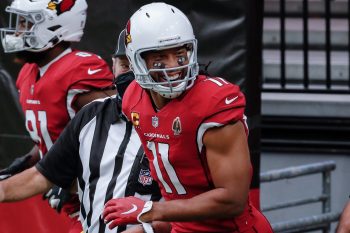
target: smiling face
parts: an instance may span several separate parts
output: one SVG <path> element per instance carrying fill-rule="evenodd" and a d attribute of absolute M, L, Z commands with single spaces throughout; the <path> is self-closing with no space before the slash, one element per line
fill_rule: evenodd
<path fill-rule="evenodd" d="M 186 47 L 182 46 L 183 47 L 179 47 L 162 50 L 155 50 L 147 52 L 143 55 L 147 67 L 150 72 L 150 74 L 156 83 L 161 83 L 165 82 L 162 86 L 170 86 L 166 82 L 171 81 L 173 82 L 178 80 L 182 80 L 186 75 L 188 71 L 182 66 L 188 65 L 189 63 L 188 55 Z M 171 87 L 176 87 L 180 82 L 178 83 L 173 83 Z M 165 69 L 166 67 L 167 71 L 158 71 L 158 69 Z M 177 70 L 176 67 L 181 67 Z"/>

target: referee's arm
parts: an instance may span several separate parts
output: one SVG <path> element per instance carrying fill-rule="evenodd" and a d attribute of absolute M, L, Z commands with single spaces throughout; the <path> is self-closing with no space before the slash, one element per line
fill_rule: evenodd
<path fill-rule="evenodd" d="M 76 169 L 79 158 L 79 154 L 78 150 L 79 146 L 78 137 L 76 133 L 77 128 L 79 128 L 81 118 L 83 113 L 79 112 L 77 116 L 68 124 L 58 139 L 41 161 L 40 161 L 33 167 L 7 179 L 0 182 L 0 202 L 13 202 L 25 199 L 41 193 L 47 192 L 53 185 L 52 181 L 64 188 L 70 187 L 75 177 L 76 179 Z"/>
<path fill-rule="evenodd" d="M 0 182 L 0 202 L 12 202 L 22 200 L 44 192 L 48 191 L 53 185 L 47 178 L 40 173 L 36 167 L 31 168 L 26 170 L 18 174 Z"/>

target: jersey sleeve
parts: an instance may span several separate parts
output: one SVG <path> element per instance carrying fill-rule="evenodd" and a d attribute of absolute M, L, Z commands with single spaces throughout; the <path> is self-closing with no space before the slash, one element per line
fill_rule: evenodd
<path fill-rule="evenodd" d="M 100 90 L 112 86 L 113 80 L 113 75 L 108 65 L 102 58 L 97 55 L 91 53 L 79 51 L 74 51 L 72 55 L 71 61 L 74 66 L 69 73 L 70 79 L 70 84 L 67 91 L 67 109 L 71 118 L 73 118 L 76 112 L 72 105 L 76 99 L 77 95 L 82 93 L 87 92 L 94 90 Z"/>
<path fill-rule="evenodd" d="M 244 114 L 245 108 L 246 103 L 244 94 L 241 92 L 239 87 L 230 83 L 223 79 L 219 78 L 209 78 L 215 81 L 204 81 L 207 82 L 204 88 L 207 93 L 211 93 L 209 99 L 205 101 L 205 106 L 202 106 L 202 109 L 206 109 L 205 117 L 199 128 L 197 136 L 197 141 L 200 152 L 203 145 L 202 141 L 204 133 L 209 129 L 214 127 L 218 127 L 239 121 L 243 123 L 246 129 L 246 132 L 248 132 L 247 126 L 245 122 L 246 118 Z"/>
<path fill-rule="evenodd" d="M 226 88 L 221 92 L 215 93 L 217 94 L 213 99 L 212 104 L 209 109 L 208 116 L 203 123 L 208 123 L 213 122 L 224 125 L 229 123 L 233 123 L 241 120 L 244 118 L 245 104 L 245 98 L 243 93 L 238 90 L 240 89 L 236 86 L 232 86 L 230 89 Z"/>
<path fill-rule="evenodd" d="M 208 96 L 206 101 L 201 101 L 201 108 L 204 109 L 205 118 L 203 123 L 217 123 L 223 125 L 241 120 L 244 116 L 245 105 L 246 105 L 244 94 L 241 92 L 239 87 L 230 83 L 222 78 L 209 78 L 202 82 L 202 93 L 208 93 L 207 96 Z"/>
<path fill-rule="evenodd" d="M 42 174 L 49 180 L 53 183 L 63 188 L 69 188 L 74 180 L 77 178 L 80 169 L 79 144 L 78 130 L 76 126 L 79 120 L 78 116 L 69 123 L 60 136 L 51 148 L 43 158 L 36 165 L 36 167 L 39 171 Z"/>
<path fill-rule="evenodd" d="M 102 58 L 95 54 L 84 52 L 79 51 L 75 51 L 73 54 L 73 61 L 77 64 L 75 69 L 71 71 L 71 82 L 70 89 L 90 90 L 95 89 L 100 89 L 108 87 L 112 85 L 113 75 L 108 65 Z"/>

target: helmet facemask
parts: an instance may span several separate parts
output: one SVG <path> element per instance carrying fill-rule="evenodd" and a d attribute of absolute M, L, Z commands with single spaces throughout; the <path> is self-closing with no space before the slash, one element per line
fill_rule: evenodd
<path fill-rule="evenodd" d="M 195 79 L 198 74 L 197 51 L 197 47 L 196 40 L 192 40 L 192 41 L 184 43 L 182 46 L 177 44 L 173 46 L 168 46 L 164 48 L 151 48 L 145 49 L 135 53 L 135 59 L 138 70 L 143 71 L 139 73 L 135 73 L 136 80 L 143 88 L 151 90 L 159 94 L 165 98 L 173 99 L 180 95 L 188 89 L 192 87 Z M 166 68 L 164 64 L 160 63 L 159 64 L 155 64 L 153 68 L 148 69 L 145 61 L 143 57 L 144 53 L 151 51 L 157 51 L 164 50 L 179 47 L 185 47 L 187 51 L 187 55 L 186 60 L 188 63 L 183 62 L 181 58 L 179 58 L 178 63 L 179 66 L 168 68 Z"/>
<path fill-rule="evenodd" d="M 15 52 L 26 50 L 30 50 L 38 46 L 39 42 L 36 37 L 34 31 L 35 25 L 44 21 L 44 15 L 42 11 L 25 12 L 20 10 L 11 8 L 12 7 L 7 7 L 5 11 L 9 13 L 9 28 L 1 28 L 1 39 L 4 50 L 6 53 Z"/>

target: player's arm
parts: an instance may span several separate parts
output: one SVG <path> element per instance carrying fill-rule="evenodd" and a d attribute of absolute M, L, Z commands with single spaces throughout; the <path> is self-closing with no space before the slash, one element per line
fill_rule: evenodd
<path fill-rule="evenodd" d="M 15 159 L 14 160 L 8 167 L 1 170 L 0 171 L 0 180 L 2 180 L 12 176 L 25 170 L 33 166 L 40 160 L 39 149 L 37 145 L 33 145 L 35 146 L 26 154 Z"/>
<path fill-rule="evenodd" d="M 207 192 L 201 194 L 189 199 L 174 200 L 163 202 L 154 202 L 152 208 L 146 210 L 141 212 L 134 212 L 130 215 L 135 215 L 133 223 L 139 221 L 143 222 L 160 221 L 193 221 L 211 218 L 231 218 L 241 214 L 246 205 L 247 201 L 251 176 L 251 171 L 250 158 L 244 126 L 241 121 L 218 128 L 214 128 L 207 131 L 204 136 L 203 141 L 206 148 L 207 161 L 215 188 Z M 141 200 L 134 197 L 130 197 L 122 199 L 115 199 L 110 201 L 106 205 L 103 215 L 106 222 L 113 222 L 108 226 L 112 228 L 116 225 L 120 225 L 131 222 L 125 218 L 132 217 L 125 213 L 134 205 L 142 207 L 147 205 Z"/>
<path fill-rule="evenodd" d="M 336 233 L 350 233 L 350 200 L 345 207 L 342 213 L 339 223 L 337 227 L 337 229 Z"/>
<path fill-rule="evenodd" d="M 39 147 L 36 145 L 35 144 L 29 153 L 28 153 L 31 157 L 30 163 L 31 161 L 31 166 L 34 166 L 40 159 Z"/>
<path fill-rule="evenodd" d="M 240 120 L 234 124 L 230 124 L 223 127 L 210 129 L 204 136 L 203 141 L 206 147 L 207 161 L 215 188 L 214 190 L 215 196 L 213 194 L 211 201 L 213 201 L 213 207 L 216 206 L 218 215 L 213 215 L 222 217 L 229 216 L 235 216 L 242 213 L 247 203 L 248 196 L 251 179 L 251 164 L 247 138 L 244 125 Z"/>
<path fill-rule="evenodd" d="M 87 92 L 77 95 L 76 99 L 75 100 L 72 104 L 72 107 L 77 110 L 79 110 L 84 106 L 92 101 L 96 99 L 109 97 L 116 94 L 116 90 L 114 89 L 107 89 L 105 90 L 95 90 Z"/>
<path fill-rule="evenodd" d="M 0 202 L 12 202 L 22 200 L 33 196 L 37 194 L 42 193 L 50 189 L 53 184 L 38 171 L 36 167 L 31 168 L 26 170 L 6 180 L 0 181 Z"/>
<path fill-rule="evenodd" d="M 241 214 L 246 205 L 251 177 L 251 171 L 250 158 L 244 126 L 240 121 L 236 123 L 227 125 L 219 128 L 214 128 L 207 131 L 204 136 L 203 141 L 206 148 L 207 161 L 215 188 L 215 189 L 186 200 L 174 200 L 161 203 L 155 202 L 151 211 L 142 215 L 140 219 L 147 222 L 155 220 L 166 221 L 190 221 L 211 218 L 230 218 Z"/>
<path fill-rule="evenodd" d="M 27 168 L 34 166 L 40 159 L 39 147 L 36 145 L 32 146 L 34 147 L 24 156 L 28 156 L 30 157 L 27 161 Z"/>

